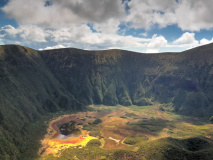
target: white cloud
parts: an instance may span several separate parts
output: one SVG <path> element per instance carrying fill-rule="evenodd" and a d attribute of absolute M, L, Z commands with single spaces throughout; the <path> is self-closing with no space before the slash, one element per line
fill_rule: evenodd
<path fill-rule="evenodd" d="M 57 46 L 47 47 L 43 49 L 42 48 L 38 50 L 49 50 L 63 48 L 67 48 L 65 46 L 61 45 L 55 45 Z"/>
<path fill-rule="evenodd" d="M 210 44 L 208 43 L 213 43 L 213 38 L 210 40 L 208 40 L 204 38 L 200 40 L 200 44 L 203 45 Z"/>
<path fill-rule="evenodd" d="M 180 3 L 176 9 L 175 7 L 175 11 L 174 16 L 176 16 L 177 20 L 176 22 L 178 25 L 182 30 L 199 31 L 202 29 L 209 29 L 213 27 L 213 18 L 212 20 L 213 9 L 212 0 L 181 0 Z"/>
<path fill-rule="evenodd" d="M 172 10 L 173 9 L 175 4 L 176 4 L 175 1 L 169 0 L 160 0 L 162 1 L 156 0 L 142 0 L 144 1 L 138 0 L 132 0 L 134 1 L 130 1 L 128 4 L 130 8 L 129 15 L 128 15 L 126 20 L 131 23 L 132 23 L 132 27 L 139 28 L 144 28 L 149 29 L 152 25 L 157 23 L 158 24 L 161 26 L 163 26 L 174 23 L 173 21 L 174 17 L 173 16 L 169 14 Z M 161 14 L 165 12 L 165 14 Z M 167 13 L 168 11 L 168 15 Z"/>
<path fill-rule="evenodd" d="M 193 33 L 185 32 L 184 34 L 177 39 L 170 45 L 166 46 L 172 48 L 183 48 L 183 50 L 190 49 L 198 46 L 205 45 L 211 43 L 213 43 L 213 38 L 209 40 L 205 38 L 204 38 L 199 41 L 195 39 L 195 33 Z"/>
<path fill-rule="evenodd" d="M 26 45 L 32 47 L 43 49 L 50 49 L 62 47 L 72 47 L 86 49 L 98 49 L 121 48 L 145 48 L 151 39 L 147 38 L 141 38 L 130 36 L 122 36 L 115 34 L 95 33 L 91 30 L 89 26 L 82 24 L 83 25 L 72 26 L 60 28 L 50 29 L 45 29 L 41 27 L 31 26 L 22 25 L 17 28 L 11 26 L 7 26 L 0 28 L 0 40 L 7 44 L 9 43 Z"/>
<path fill-rule="evenodd" d="M 161 36 L 153 35 L 151 42 L 147 45 L 147 49 L 146 53 L 158 53 L 161 47 L 166 47 L 168 42 L 165 38 L 166 37 Z"/>
<path fill-rule="evenodd" d="M 126 19 L 126 21 L 131 23 L 133 28 L 144 28 L 149 29 L 155 24 L 156 24 L 160 27 L 165 27 L 169 25 L 177 24 L 182 30 L 199 31 L 202 29 L 208 29 L 213 28 L 213 21 L 212 17 L 213 13 L 213 9 L 212 0 L 178 0 L 180 1 L 172 0 L 142 0 L 144 1 L 138 0 L 133 0 L 128 3 L 130 8 L 130 10 L 129 14 Z"/>
<path fill-rule="evenodd" d="M 104 22 L 100 23 L 95 23 L 93 26 L 96 31 L 104 33 L 116 33 L 119 29 L 120 21 L 118 19 L 112 18 Z"/>
<path fill-rule="evenodd" d="M 49 24 L 58 25 L 58 23 L 62 23 L 64 25 L 76 23 L 91 22 L 103 22 L 111 18 L 116 18 L 122 17 L 125 12 L 124 7 L 121 0 L 114 1 L 114 0 L 70 0 L 50 0 L 51 5 L 47 7 L 44 0 L 10 0 L 8 4 L 2 10 L 10 16 L 10 17 L 14 18 L 20 22 L 34 24 L 40 24 L 45 25 Z"/>
<path fill-rule="evenodd" d="M 197 45 L 199 43 L 195 38 L 195 33 L 193 33 L 185 32 L 181 37 L 174 41 L 174 44 L 192 44 Z"/>
<path fill-rule="evenodd" d="M 108 33 L 116 32 L 121 19 L 125 16 L 125 11 L 123 3 L 122 5 L 122 0 L 62 0 L 50 0 L 51 4 L 50 6 L 45 6 L 45 0 L 10 0 L 8 4 L 2 9 L 8 16 L 15 19 L 21 24 L 29 24 L 38 25 L 46 27 L 55 27 L 64 26 L 62 27 L 73 25 L 85 23 L 93 23 L 96 27 L 96 29 L 103 32 L 105 31 Z"/>
<path fill-rule="evenodd" d="M 79 25 L 59 28 L 51 29 L 47 29 L 40 27 L 36 26 L 24 25 L 20 25 L 19 27 L 15 28 L 9 25 L 4 27 L 0 28 L 0 41 L 4 44 L 19 44 L 27 46 L 34 48 L 45 49 L 54 49 L 59 48 L 72 47 L 91 50 L 108 49 L 114 48 L 121 49 L 129 49 L 133 51 L 136 51 L 150 53 L 158 53 L 161 49 L 166 50 L 166 48 L 182 48 L 182 50 L 213 42 L 213 39 L 209 40 L 203 39 L 199 41 L 195 39 L 195 34 L 193 33 L 186 32 L 171 44 L 162 36 L 153 35 L 152 39 L 148 38 L 142 38 L 130 36 L 125 36 L 119 35 L 115 33 L 99 33 L 93 32 L 89 26 L 84 24 Z"/>
<path fill-rule="evenodd" d="M 54 28 L 48 29 L 44 28 L 33 25 L 34 26 L 26 25 L 21 25 L 16 28 L 9 25 L 4 27 L 0 28 L 0 40 L 1 44 L 19 44 L 31 47 L 37 49 L 52 49 L 68 47 L 72 47 L 91 50 L 108 49 L 114 48 L 121 49 L 129 49 L 133 51 L 136 51 L 150 53 L 157 53 L 163 50 L 175 48 L 173 51 L 177 50 L 178 47 L 180 51 L 183 50 L 213 42 L 213 38 L 212 40 L 203 39 L 199 41 L 195 39 L 195 34 L 193 33 L 186 32 L 171 44 L 162 36 L 153 35 L 152 39 L 148 38 L 142 38 L 130 36 L 125 36 L 119 35 L 115 33 L 99 33 L 93 32 L 89 26 L 84 24 L 79 25 L 59 28 L 52 29 Z"/>
<path fill-rule="evenodd" d="M 45 6 L 45 0 L 10 0 L 6 6 L 1 9 L 10 17 L 15 19 L 20 24 L 38 25 L 48 27 L 54 27 L 75 25 L 92 23 L 97 31 L 105 33 L 115 33 L 119 29 L 119 25 L 122 21 L 131 24 L 131 27 L 149 29 L 156 24 L 160 27 L 165 27 L 169 25 L 177 24 L 182 30 L 199 31 L 202 29 L 209 29 L 213 28 L 213 21 L 212 17 L 213 13 L 213 9 L 212 0 L 138 0 L 132 0 L 129 2 L 125 1 L 124 5 L 121 0 L 50 0 L 51 4 L 50 6 Z M 125 13 L 125 5 L 127 3 L 130 9 L 128 14 Z"/>
<path fill-rule="evenodd" d="M 148 36 L 148 33 L 146 32 L 142 33 L 140 33 L 141 36 L 146 37 Z"/>
<path fill-rule="evenodd" d="M 46 42 L 45 35 L 45 30 L 44 30 L 41 28 L 36 26 L 32 26 L 24 25 L 17 27 L 19 28 L 14 28 L 13 26 L 9 25 L 5 26 L 0 29 L 0 38 L 7 43 L 14 41 L 19 42 L 26 41 L 24 42 L 30 44 L 28 43 L 41 42 Z"/>
<path fill-rule="evenodd" d="M 183 36 L 181 36 L 176 40 L 172 43 L 174 44 L 170 46 L 172 47 L 177 47 L 186 49 L 190 49 L 196 47 L 200 45 L 198 40 L 195 39 L 195 33 L 192 33 L 186 32 L 181 35 Z"/>
<path fill-rule="evenodd" d="M 133 0 L 128 3 L 130 10 L 128 15 L 125 15 L 124 5 L 121 0 L 59 0 L 50 0 L 51 4 L 50 6 L 45 6 L 45 0 L 10 0 L 8 4 L 2 9 L 8 16 L 17 20 L 21 24 L 33 24 L 51 27 L 55 26 L 74 25 L 84 23 L 94 23 L 95 28 L 99 31 L 109 33 L 116 32 L 121 21 L 131 22 L 132 27 L 149 29 L 152 25 L 157 24 L 161 27 L 165 27 L 169 25 L 176 24 L 183 30 L 198 31 L 201 29 L 208 29 L 213 28 L 213 18 L 212 20 L 213 9 L 212 0 L 179 0 L 178 2 L 175 0 L 137 0 Z"/>

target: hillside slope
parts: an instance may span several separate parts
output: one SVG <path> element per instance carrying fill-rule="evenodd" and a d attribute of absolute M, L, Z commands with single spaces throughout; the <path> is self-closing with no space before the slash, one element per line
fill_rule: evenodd
<path fill-rule="evenodd" d="M 97 104 L 114 105 L 119 104 L 127 106 L 134 104 L 135 105 L 148 105 L 155 101 L 162 103 L 170 103 L 174 106 L 175 111 L 182 114 L 198 116 L 210 116 L 213 110 L 212 104 L 213 102 L 213 94 L 212 90 L 213 84 L 213 45 L 211 44 L 180 53 L 145 54 L 136 53 L 127 51 L 119 50 L 93 51 L 86 51 L 75 49 L 64 49 L 44 51 L 39 52 L 51 71 L 63 86 L 79 101 L 85 104 Z"/>
<path fill-rule="evenodd" d="M 0 153 L 0 159 L 24 159 L 21 156 L 25 155 L 25 157 L 29 156 L 27 159 L 33 155 L 33 153 L 24 153 L 30 150 L 27 143 L 31 141 L 30 138 L 31 138 L 30 134 L 36 130 L 30 130 L 32 123 L 33 123 L 40 118 L 40 116 L 50 112 L 55 112 L 63 109 L 66 110 L 81 107 L 81 104 L 73 98 L 73 96 L 68 92 L 64 88 L 54 77 L 48 70 L 42 60 L 39 54 L 35 51 L 29 48 L 19 46 L 10 45 L 6 46 L 0 46 Z"/>
<path fill-rule="evenodd" d="M 120 104 L 125 106 L 136 105 L 142 106 L 151 104 L 154 102 L 166 103 L 173 107 L 177 113 L 196 116 L 208 117 L 212 116 L 213 106 L 213 45 L 211 44 L 180 53 L 144 54 L 120 50 L 92 51 L 87 51 L 76 49 L 63 49 L 42 51 L 38 51 L 25 47 L 13 45 L 0 46 L 0 153 L 1 151 L 0 159 L 28 159 L 36 155 L 37 145 L 29 145 L 34 143 L 32 137 L 38 133 L 42 134 L 40 130 L 43 126 L 40 124 L 34 125 L 35 122 L 45 115 L 51 112 L 78 110 L 83 109 L 84 105 L 93 104 L 115 105 Z"/>

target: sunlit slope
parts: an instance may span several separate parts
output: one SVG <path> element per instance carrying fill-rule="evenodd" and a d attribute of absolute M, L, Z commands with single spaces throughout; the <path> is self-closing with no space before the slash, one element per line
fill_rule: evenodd
<path fill-rule="evenodd" d="M 63 49 L 44 51 L 40 52 L 41 55 L 51 71 L 63 86 L 78 100 L 85 104 L 97 104 L 114 105 L 119 104 L 127 106 L 132 104 L 137 105 L 145 105 L 150 104 L 155 101 L 162 103 L 171 103 L 176 112 L 183 114 L 198 116 L 210 117 L 213 110 L 212 104 L 213 96 L 213 75 L 213 45 L 211 44 L 180 53 L 143 54 L 120 50 L 92 51 L 87 51 L 76 49 Z"/>
<path fill-rule="evenodd" d="M 32 123 L 39 119 L 41 115 L 51 112 L 55 112 L 64 109 L 66 110 L 80 107 L 80 104 L 73 97 L 70 93 L 66 91 L 54 77 L 51 72 L 49 72 L 39 54 L 35 51 L 29 48 L 11 45 L 0 46 L 0 153 L 0 159 L 18 159 L 27 152 L 26 155 L 32 157 L 36 152 L 36 143 L 33 147 L 29 147 L 28 143 L 31 143 L 31 133 L 36 135 L 36 131 L 32 129 Z"/>
<path fill-rule="evenodd" d="M 96 159 L 115 160 L 119 159 L 123 160 L 127 159 L 140 160 L 188 160 L 213 160 L 213 149 L 212 132 L 213 124 L 208 124 L 192 117 L 179 115 L 168 111 L 160 111 L 162 104 L 155 104 L 150 106 L 133 106 L 129 107 L 119 106 L 90 105 L 92 111 L 88 112 L 80 112 L 76 114 L 62 116 L 50 122 L 49 135 L 48 133 L 42 143 L 43 147 L 41 149 L 43 151 L 39 160 L 50 160 L 78 159 L 82 160 L 87 159 Z M 80 126 L 82 130 L 88 131 L 90 136 L 86 135 L 70 139 L 60 140 L 61 136 L 53 136 L 54 138 L 50 135 L 58 135 L 56 124 L 60 124 L 63 120 L 64 123 L 66 118 L 66 121 L 75 120 L 80 123 L 83 120 Z M 99 124 L 90 123 L 97 118 L 102 118 Z M 88 143 L 87 143 L 90 138 L 96 138 Z M 52 128 L 56 128 L 55 132 L 51 132 Z"/>

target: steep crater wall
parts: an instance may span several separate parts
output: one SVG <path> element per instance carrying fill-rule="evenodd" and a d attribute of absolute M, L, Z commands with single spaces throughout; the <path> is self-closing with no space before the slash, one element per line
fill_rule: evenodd
<path fill-rule="evenodd" d="M 120 104 L 125 106 L 129 106 L 133 104 L 141 106 L 150 104 L 156 101 L 162 103 L 171 104 L 176 112 L 183 114 L 197 116 L 209 117 L 213 110 L 212 104 L 213 96 L 212 88 L 213 86 L 213 64 L 212 45 L 208 45 L 180 53 L 143 54 L 119 50 L 93 51 L 85 51 L 77 49 L 66 49 L 52 50 L 39 52 L 45 62 L 58 81 L 79 101 L 85 104 L 96 104 L 115 105 Z"/>

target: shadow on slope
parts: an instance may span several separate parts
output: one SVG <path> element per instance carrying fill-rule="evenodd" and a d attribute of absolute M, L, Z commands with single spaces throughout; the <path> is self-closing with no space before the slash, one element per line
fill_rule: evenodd
<path fill-rule="evenodd" d="M 213 158 L 213 141 L 209 139 L 202 137 L 193 137 L 195 138 L 183 139 L 183 140 L 171 138 L 165 138 L 145 143 L 142 145 L 138 152 L 140 156 L 145 157 L 146 159 L 153 160 L 157 160 L 155 159 L 162 160 L 193 160 L 191 159 L 198 160 L 212 160 Z"/>

